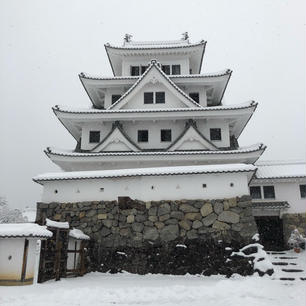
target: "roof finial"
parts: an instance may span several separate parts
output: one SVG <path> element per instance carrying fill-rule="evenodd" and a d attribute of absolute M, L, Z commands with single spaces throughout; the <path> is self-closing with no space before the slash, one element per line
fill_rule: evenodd
<path fill-rule="evenodd" d="M 183 34 L 182 32 L 182 40 L 188 40 L 189 39 L 189 35 L 188 32 L 184 32 Z"/>
<path fill-rule="evenodd" d="M 130 34 L 125 34 L 124 38 L 124 42 L 130 42 L 132 37 L 134 37 Z"/>

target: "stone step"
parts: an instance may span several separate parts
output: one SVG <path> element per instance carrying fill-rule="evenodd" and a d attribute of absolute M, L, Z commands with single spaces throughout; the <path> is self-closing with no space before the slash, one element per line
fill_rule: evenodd
<path fill-rule="evenodd" d="M 269 251 L 271 252 L 267 252 L 267 254 L 278 255 L 283 255 L 287 253 L 283 252 L 277 252 L 271 251 L 273 252 Z"/>
<path fill-rule="evenodd" d="M 298 264 L 294 263 L 288 263 L 291 265 L 295 265 L 296 266 Z"/>
<path fill-rule="evenodd" d="M 288 278 L 283 277 L 279 278 L 279 280 L 289 281 L 293 281 L 296 279 L 294 278 Z"/>
<path fill-rule="evenodd" d="M 301 277 L 300 280 L 305 281 L 306 281 L 306 277 Z"/>
<path fill-rule="evenodd" d="M 282 271 L 291 273 L 294 272 L 304 272 L 304 270 L 300 269 L 282 269 Z"/>
<path fill-rule="evenodd" d="M 280 266 L 284 266 L 289 264 L 285 262 L 284 262 L 272 262 L 273 265 Z"/>
<path fill-rule="evenodd" d="M 285 256 L 281 257 L 277 257 L 280 259 L 297 259 L 297 257 L 288 257 Z"/>

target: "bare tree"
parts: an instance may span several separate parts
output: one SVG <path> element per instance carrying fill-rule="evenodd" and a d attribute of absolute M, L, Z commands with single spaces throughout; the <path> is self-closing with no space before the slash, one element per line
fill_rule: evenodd
<path fill-rule="evenodd" d="M 0 197 L 0 223 L 23 223 L 27 221 L 26 218 L 23 217 L 22 212 L 18 209 L 10 209 L 8 205 L 7 201 L 5 197 Z"/>

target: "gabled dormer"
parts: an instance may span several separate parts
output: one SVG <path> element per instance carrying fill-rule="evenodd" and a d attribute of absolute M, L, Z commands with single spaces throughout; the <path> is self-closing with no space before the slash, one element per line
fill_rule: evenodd
<path fill-rule="evenodd" d="M 150 64 L 146 70 L 133 86 L 113 104 L 108 108 L 109 110 L 128 109 L 144 109 L 179 108 L 202 107 L 177 86 L 161 69 L 161 65 L 155 60 L 151 60 Z"/>

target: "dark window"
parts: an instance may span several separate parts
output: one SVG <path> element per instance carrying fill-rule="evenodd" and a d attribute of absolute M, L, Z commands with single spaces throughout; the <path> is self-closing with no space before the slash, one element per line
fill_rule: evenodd
<path fill-rule="evenodd" d="M 148 67 L 149 66 L 141 66 L 141 74 L 143 74 L 146 70 Z"/>
<path fill-rule="evenodd" d="M 138 142 L 148 142 L 148 130 L 138 130 Z"/>
<path fill-rule="evenodd" d="M 221 140 L 221 129 L 219 128 L 211 128 L 210 131 L 210 140 Z"/>
<path fill-rule="evenodd" d="M 300 188 L 300 192 L 301 198 L 306 198 L 306 185 L 300 185 L 299 188 Z"/>
<path fill-rule="evenodd" d="M 156 97 L 155 102 L 158 103 L 165 103 L 165 92 L 157 92 L 155 93 Z"/>
<path fill-rule="evenodd" d="M 112 95 L 112 104 L 114 104 L 121 96 L 122 95 Z"/>
<path fill-rule="evenodd" d="M 144 104 L 153 104 L 153 92 L 144 92 Z"/>
<path fill-rule="evenodd" d="M 180 75 L 181 73 L 180 65 L 172 65 L 172 75 Z"/>
<path fill-rule="evenodd" d="M 131 66 L 131 76 L 137 76 L 141 73 L 140 72 L 139 66 Z"/>
<path fill-rule="evenodd" d="M 161 141 L 164 142 L 170 142 L 171 140 L 171 130 L 169 129 L 165 129 L 161 130 Z"/>
<path fill-rule="evenodd" d="M 92 143 L 99 143 L 100 141 L 100 131 L 90 131 L 89 138 L 89 142 Z"/>
<path fill-rule="evenodd" d="M 165 74 L 170 75 L 170 65 L 162 65 L 162 70 Z"/>
<path fill-rule="evenodd" d="M 274 186 L 263 186 L 263 191 L 265 200 L 266 199 L 275 199 L 275 193 Z"/>
<path fill-rule="evenodd" d="M 192 98 L 195 102 L 199 103 L 199 93 L 189 93 L 190 98 Z"/>
<path fill-rule="evenodd" d="M 250 194 L 253 200 L 254 199 L 261 199 L 262 197 L 261 191 L 261 187 L 259 186 L 251 186 L 250 189 Z"/>

